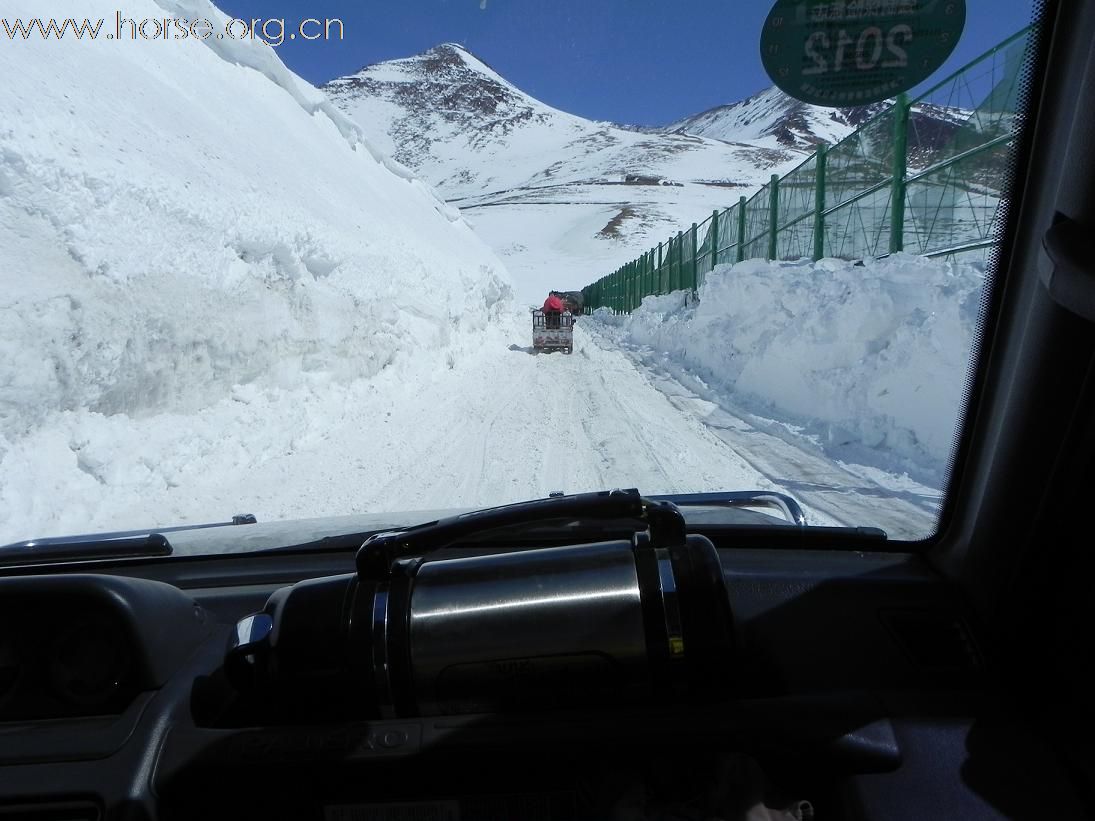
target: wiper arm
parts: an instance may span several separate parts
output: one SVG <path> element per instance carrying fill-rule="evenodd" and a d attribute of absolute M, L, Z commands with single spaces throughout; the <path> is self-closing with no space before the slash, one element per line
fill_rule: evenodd
<path fill-rule="evenodd" d="M 768 508 L 779 510 L 787 520 L 788 524 L 727 523 L 707 521 L 700 523 L 690 522 L 689 531 L 711 534 L 716 532 L 725 535 L 748 536 L 751 544 L 766 548 L 845 549 L 853 546 L 871 550 L 887 549 L 888 536 L 885 531 L 874 527 L 807 527 L 804 513 L 800 505 L 788 495 L 770 491 L 735 492 L 668 495 L 650 497 L 654 499 L 669 501 L 681 508 Z"/>
<path fill-rule="evenodd" d="M 647 526 L 651 543 L 658 546 L 684 544 L 686 536 L 685 522 L 679 510 L 668 500 L 657 501 L 641 496 L 637 489 L 588 493 L 538 500 L 476 511 L 431 522 L 394 533 L 380 533 L 369 538 L 357 553 L 357 567 L 360 578 L 378 580 L 388 578 L 396 561 L 403 558 L 418 557 L 444 548 L 473 535 L 503 528 L 562 519 L 597 520 L 636 519 Z"/>
<path fill-rule="evenodd" d="M 0 564 L 7 566 L 18 566 L 72 560 L 94 560 L 159 557 L 172 555 L 172 547 L 164 534 L 236 525 L 254 524 L 258 521 L 253 514 L 233 516 L 232 521 L 194 525 L 182 525 L 153 529 L 90 534 L 27 540 L 0 546 Z"/>
<path fill-rule="evenodd" d="M 768 491 L 743 491 L 741 492 L 729 492 L 652 496 L 652 499 L 670 501 L 681 507 L 696 506 L 714 507 L 718 506 L 740 508 L 762 507 L 779 510 L 790 523 L 804 528 L 807 524 L 805 514 L 796 500 L 785 494 Z"/>
<path fill-rule="evenodd" d="M 277 555 L 298 554 L 329 551 L 339 552 L 359 549 L 368 538 L 380 534 L 385 534 L 389 535 L 402 532 L 406 528 L 392 527 L 386 527 L 378 529 L 323 536 L 309 541 L 268 548 L 249 552 L 248 556 L 254 558 Z"/>
<path fill-rule="evenodd" d="M 18 566 L 75 560 L 102 560 L 169 556 L 172 551 L 167 538 L 158 532 L 143 535 L 118 538 L 102 538 L 93 536 L 79 537 L 66 537 L 56 540 L 51 539 L 31 540 L 0 547 L 0 563 L 4 566 Z"/>

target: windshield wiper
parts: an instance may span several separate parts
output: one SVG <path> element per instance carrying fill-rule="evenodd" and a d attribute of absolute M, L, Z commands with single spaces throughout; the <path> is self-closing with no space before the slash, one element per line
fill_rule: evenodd
<path fill-rule="evenodd" d="M 628 539 L 636 532 L 649 528 L 652 513 L 660 527 L 682 515 L 685 532 L 735 539 L 744 546 L 809 549 L 884 549 L 888 534 L 874 527 L 808 527 L 802 507 L 791 496 L 771 491 L 750 491 L 646 496 L 633 489 L 571 495 L 553 492 L 552 497 L 505 506 L 468 511 L 439 519 L 434 517 L 409 526 L 351 531 L 249 553 L 253 557 L 322 551 L 356 551 L 369 541 L 367 564 L 372 563 L 371 574 L 383 574 L 393 560 L 445 549 L 450 552 L 494 545 L 516 549 L 610 539 Z M 657 510 L 664 503 L 681 513 L 666 517 L 666 512 Z M 781 519 L 749 508 L 779 511 Z"/>
<path fill-rule="evenodd" d="M 373 572 L 382 572 L 396 557 L 436 551 L 443 547 L 455 546 L 471 538 L 481 542 L 503 539 L 510 541 L 519 535 L 529 539 L 568 539 L 567 543 L 579 535 L 601 536 L 611 528 L 613 533 L 622 534 L 621 522 L 631 522 L 627 534 L 646 527 L 664 528 L 668 517 L 659 510 L 650 510 L 651 500 L 642 498 L 636 489 L 559 496 L 502 506 L 455 513 L 445 518 L 431 518 L 409 526 L 385 526 L 368 530 L 333 534 L 297 543 L 248 552 L 249 557 L 324 552 L 359 551 L 366 542 L 371 542 L 378 565 Z"/>
<path fill-rule="evenodd" d="M 549 520 L 610 520 L 630 519 L 639 520 L 648 531 L 650 543 L 660 546 L 685 543 L 686 524 L 678 509 L 672 503 L 642 497 L 637 489 L 616 490 L 556 497 L 473 511 L 394 532 L 379 533 L 369 538 L 357 553 L 358 576 L 365 579 L 386 579 L 399 559 L 417 557 L 442 549 L 476 535 L 507 528 L 535 526 Z"/>
<path fill-rule="evenodd" d="M 235 515 L 231 521 L 193 525 L 181 525 L 161 528 L 33 539 L 0 546 L 0 564 L 7 566 L 18 566 L 62 561 L 168 557 L 172 552 L 171 544 L 164 534 L 237 525 L 256 524 L 257 520 L 253 514 Z"/>
<path fill-rule="evenodd" d="M 716 516 L 686 515 L 690 532 L 705 532 L 712 537 L 717 533 L 727 537 L 747 537 L 751 546 L 767 548 L 818 549 L 848 549 L 885 550 L 889 535 L 884 530 L 874 527 L 837 527 L 807 526 L 804 513 L 800 505 L 788 495 L 770 491 L 748 491 L 744 492 L 709 493 L 653 496 L 652 499 L 670 501 L 683 511 L 726 508 L 741 510 L 752 508 L 767 508 L 780 511 L 787 521 L 767 523 L 722 521 Z"/>
<path fill-rule="evenodd" d="M 777 510 L 782 513 L 789 523 L 802 527 L 807 526 L 805 514 L 796 500 L 785 494 L 768 491 L 743 491 L 739 492 L 725 492 L 651 496 L 650 499 L 670 501 L 681 507 L 711 507 L 754 508 L 758 507 Z"/>
<path fill-rule="evenodd" d="M 324 536 L 309 541 L 248 552 L 248 557 L 259 557 L 300 553 L 356 551 L 370 537 L 383 533 L 388 534 L 401 532 L 408 528 L 392 527 L 385 527 L 377 529 Z"/>

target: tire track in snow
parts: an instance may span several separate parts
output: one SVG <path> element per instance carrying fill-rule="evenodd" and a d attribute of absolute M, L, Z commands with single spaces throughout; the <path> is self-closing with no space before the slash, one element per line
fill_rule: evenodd
<path fill-rule="evenodd" d="M 599 370 L 597 377 L 601 391 L 597 395 L 603 395 L 611 401 L 614 412 L 607 414 L 598 413 L 593 415 L 594 419 L 612 418 L 617 419 L 624 423 L 629 434 L 642 448 L 642 452 L 661 479 L 656 486 L 665 487 L 671 486 L 675 481 L 666 469 L 657 447 L 652 446 L 648 437 L 642 426 L 635 424 L 632 415 L 635 409 L 624 407 L 610 386 L 604 372 Z"/>
<path fill-rule="evenodd" d="M 527 348 L 531 331 L 522 315 L 502 325 L 479 352 L 450 373 L 439 374 L 415 393 L 412 408 L 399 413 L 399 428 L 416 432 L 404 446 L 403 464 L 368 494 L 369 509 L 404 509 L 495 504 L 541 496 L 556 490 L 572 493 L 616 487 L 638 487 L 648 493 L 688 492 L 773 486 L 700 423 L 676 409 L 626 357 L 600 349 L 579 329 L 573 354 L 532 354 Z"/>
<path fill-rule="evenodd" d="M 603 460 L 614 468 L 624 468 L 631 478 L 628 486 L 638 485 L 646 493 L 695 492 L 719 489 L 732 490 L 747 488 L 776 489 L 760 473 L 752 469 L 737 453 L 694 418 L 680 413 L 650 382 L 645 373 L 618 352 L 603 349 L 596 345 L 583 329 L 576 333 L 583 343 L 590 364 L 581 375 L 593 405 L 584 423 Z"/>

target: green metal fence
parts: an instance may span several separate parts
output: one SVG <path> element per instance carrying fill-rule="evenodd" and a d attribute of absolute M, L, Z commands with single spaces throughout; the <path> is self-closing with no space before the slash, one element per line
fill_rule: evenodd
<path fill-rule="evenodd" d="M 905 251 L 923 255 L 987 259 L 1006 194 L 1001 188 L 1015 132 L 1019 79 L 1033 29 L 1029 26 L 911 101 L 905 95 L 837 144 L 818 146 L 816 153 L 783 177 L 777 176 L 753 195 L 666 240 L 623 267 L 583 289 L 587 311 L 603 307 L 622 313 L 637 309 L 644 297 L 684 290 L 696 295 L 705 277 L 715 266 L 755 258 L 788 260 L 827 257 L 865 259 Z"/>

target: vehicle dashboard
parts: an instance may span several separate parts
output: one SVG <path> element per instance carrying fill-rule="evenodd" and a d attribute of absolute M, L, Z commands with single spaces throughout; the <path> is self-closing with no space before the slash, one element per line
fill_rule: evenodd
<path fill-rule="evenodd" d="M 225 651 L 237 620 L 261 610 L 272 593 L 288 584 L 352 570 L 352 555 L 338 552 L 105 564 L 78 575 L 21 569 L 1 578 L 0 681 L 0 817 L 133 818 L 601 818 L 708 817 L 739 800 L 809 801 L 818 818 L 1002 817 L 998 805 L 962 780 L 967 740 L 975 724 L 1011 719 L 992 685 L 988 655 L 957 593 L 915 554 L 761 549 L 717 545 L 734 620 L 736 651 L 733 685 L 714 702 L 412 718 L 377 718 L 349 692 L 283 704 L 276 721 L 235 691 L 224 675 Z M 919 778 L 935 785 L 910 804 L 907 792 Z"/>

